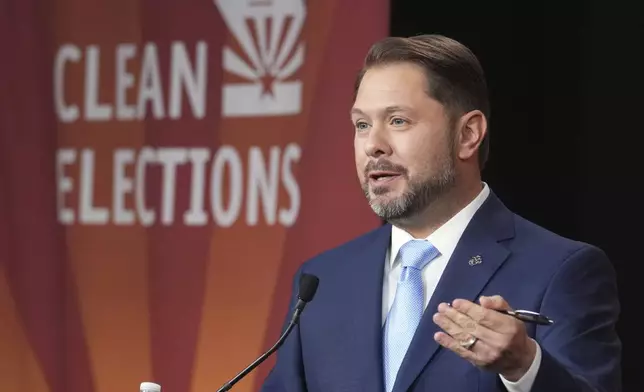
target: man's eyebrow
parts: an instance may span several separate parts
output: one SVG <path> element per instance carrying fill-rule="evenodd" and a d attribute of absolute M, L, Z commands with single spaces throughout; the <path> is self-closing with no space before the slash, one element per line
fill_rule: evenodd
<path fill-rule="evenodd" d="M 397 106 L 389 106 L 381 111 L 385 114 L 390 114 L 396 112 L 409 112 L 412 110 L 408 107 L 395 105 Z M 353 114 L 362 115 L 366 115 L 363 111 L 358 108 L 352 108 L 350 113 L 353 115 Z"/>
<path fill-rule="evenodd" d="M 386 108 L 385 108 L 384 112 L 388 114 L 390 114 L 396 112 L 410 112 L 411 110 L 411 108 L 404 106 L 390 106 Z"/>
<path fill-rule="evenodd" d="M 363 111 L 357 108 L 352 108 L 350 112 L 351 115 L 355 114 L 360 115 L 364 115 L 364 112 L 361 112 Z"/>

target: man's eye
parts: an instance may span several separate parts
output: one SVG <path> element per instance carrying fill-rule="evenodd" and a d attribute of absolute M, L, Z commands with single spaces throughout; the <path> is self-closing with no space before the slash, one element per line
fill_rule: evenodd
<path fill-rule="evenodd" d="M 407 121 L 401 118 L 395 118 L 391 120 L 391 124 L 395 126 L 401 126 L 406 124 L 407 122 Z"/>
<path fill-rule="evenodd" d="M 368 124 L 367 123 L 363 121 L 360 121 L 355 124 L 356 129 L 361 130 L 367 129 L 368 128 Z"/>

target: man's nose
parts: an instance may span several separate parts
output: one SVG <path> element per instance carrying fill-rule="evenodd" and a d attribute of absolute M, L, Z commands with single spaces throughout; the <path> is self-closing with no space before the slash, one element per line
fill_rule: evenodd
<path fill-rule="evenodd" d="M 386 131 L 383 127 L 379 126 L 374 126 L 370 131 L 367 140 L 365 144 L 365 153 L 370 157 L 377 158 L 384 155 L 386 156 L 391 155 L 392 151 L 388 136 Z"/>

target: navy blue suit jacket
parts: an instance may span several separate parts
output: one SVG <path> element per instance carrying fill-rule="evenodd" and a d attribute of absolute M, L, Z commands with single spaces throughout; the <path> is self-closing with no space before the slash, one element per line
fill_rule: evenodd
<path fill-rule="evenodd" d="M 393 391 L 487 392 L 506 391 L 497 374 L 481 370 L 435 342 L 432 335 L 439 329 L 431 319 L 439 303 L 461 298 L 475 301 L 481 295 L 502 295 L 513 308 L 538 311 L 555 320 L 555 325 L 544 327 L 527 324 L 529 335 L 537 341 L 542 349 L 542 363 L 531 392 L 621 392 L 620 369 L 621 344 L 615 330 L 619 307 L 614 269 L 605 254 L 598 248 L 561 237 L 519 217 L 508 210 L 494 194 L 490 195 L 467 227 L 431 299 L 401 367 Z M 303 312 L 301 321 L 277 354 L 276 364 L 263 384 L 262 392 L 383 392 L 382 351 L 382 292 L 384 263 L 391 235 L 391 225 L 384 226 L 338 247 L 325 252 L 303 264 L 295 276 L 293 296 L 297 295 L 297 283 L 302 272 L 318 275 L 320 282 L 316 296 Z M 475 255 L 481 255 L 482 263 L 470 266 L 468 262 Z"/>

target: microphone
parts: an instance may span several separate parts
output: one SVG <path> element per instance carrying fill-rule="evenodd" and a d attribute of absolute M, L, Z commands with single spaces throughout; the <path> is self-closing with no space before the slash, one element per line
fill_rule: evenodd
<path fill-rule="evenodd" d="M 312 300 L 317 290 L 319 282 L 319 278 L 313 275 L 307 274 L 302 274 L 299 284 L 299 289 L 298 300 L 293 313 L 291 320 L 286 329 L 275 344 L 268 351 L 263 354 L 245 369 L 232 379 L 223 385 L 217 392 L 223 392 L 228 391 L 239 381 L 264 361 L 278 349 L 281 347 L 292 330 L 299 322 L 300 316 L 308 302 Z"/>

